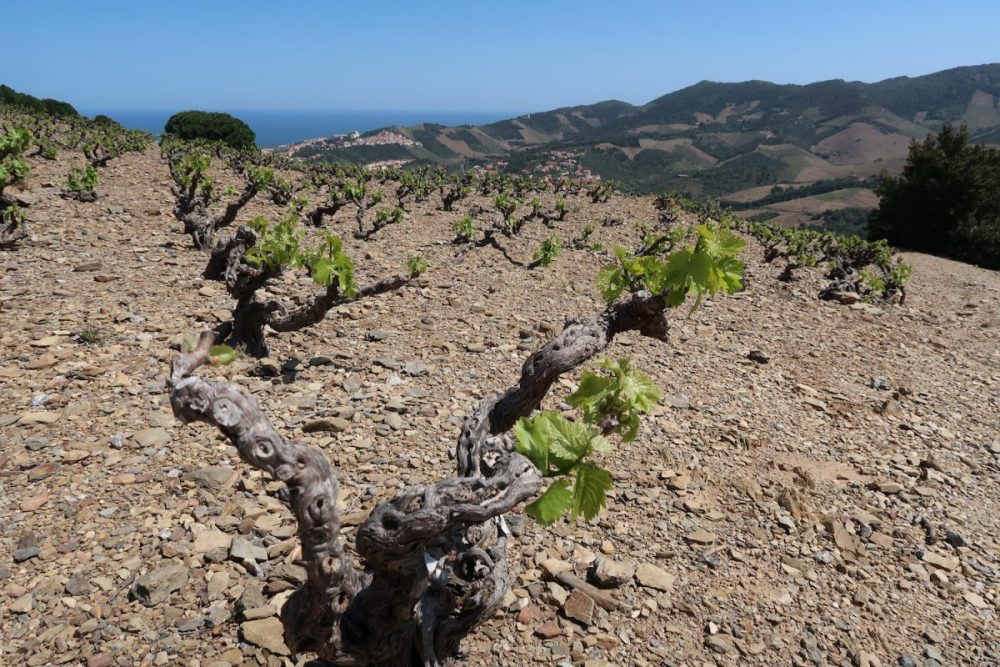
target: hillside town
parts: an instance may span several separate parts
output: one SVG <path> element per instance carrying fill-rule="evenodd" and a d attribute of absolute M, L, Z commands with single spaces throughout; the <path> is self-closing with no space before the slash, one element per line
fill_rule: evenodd
<path fill-rule="evenodd" d="M 601 177 L 593 173 L 578 162 L 583 152 L 567 151 L 552 151 L 545 155 L 546 159 L 540 164 L 538 168 L 542 175 L 546 176 L 553 180 L 570 179 L 587 183 L 600 181 Z"/>
<path fill-rule="evenodd" d="M 292 157 L 304 149 L 312 147 L 317 148 L 323 147 L 346 148 L 361 146 L 385 146 L 389 145 L 412 146 L 421 146 L 420 142 L 414 140 L 400 133 L 389 130 L 382 130 L 373 135 L 366 136 L 357 131 L 339 134 L 328 137 L 313 138 L 264 150 L 279 155 Z"/>

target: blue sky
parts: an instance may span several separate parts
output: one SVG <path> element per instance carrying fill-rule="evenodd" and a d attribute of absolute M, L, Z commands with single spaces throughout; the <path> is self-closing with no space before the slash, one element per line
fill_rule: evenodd
<path fill-rule="evenodd" d="M 732 81 L 761 79 L 784 83 L 803 83 L 832 78 L 871 81 L 899 75 L 917 75 L 957 66 L 1000 61 L 1000 1 L 990 0 L 941 2 L 876 0 L 821 3 L 808 0 L 687 2 L 465 0 L 461 2 L 322 2 L 145 0 L 72 2 L 37 0 L 7 0 L 2 10 L 6 58 L 0 60 L 0 82 L 35 95 L 66 100 L 82 109 L 217 109 L 533 111 L 616 98 L 638 104 L 701 80 Z"/>

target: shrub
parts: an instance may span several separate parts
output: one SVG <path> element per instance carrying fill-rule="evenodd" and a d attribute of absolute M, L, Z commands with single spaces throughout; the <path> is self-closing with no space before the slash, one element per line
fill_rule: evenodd
<path fill-rule="evenodd" d="M 255 133 L 245 122 L 226 113 L 198 111 L 184 111 L 173 115 L 167 121 L 164 128 L 165 133 L 183 139 L 204 139 L 214 141 L 220 141 L 236 148 L 255 146 Z"/>
<path fill-rule="evenodd" d="M 907 162 L 901 175 L 893 176 L 883 173 L 875 190 L 881 201 L 868 222 L 868 236 L 872 239 L 884 238 L 896 246 L 940 255 L 1000 270 L 1000 151 L 968 143 L 968 129 L 963 125 L 958 131 L 946 124 L 938 135 L 929 135 L 923 143 L 911 142 Z"/>

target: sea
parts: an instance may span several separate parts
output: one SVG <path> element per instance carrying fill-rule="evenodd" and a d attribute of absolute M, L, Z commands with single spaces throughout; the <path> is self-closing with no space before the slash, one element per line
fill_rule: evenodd
<path fill-rule="evenodd" d="M 408 126 L 423 123 L 435 123 L 451 126 L 468 124 L 472 125 L 485 124 L 518 116 L 521 112 L 397 111 L 315 111 L 229 110 L 225 111 L 245 122 L 255 131 L 257 144 L 261 147 L 272 147 L 314 138 L 325 137 L 357 131 L 364 132 L 394 125 Z M 92 117 L 98 114 L 107 115 L 128 128 L 144 130 L 157 135 L 162 134 L 166 120 L 179 110 L 80 109 L 81 114 Z"/>

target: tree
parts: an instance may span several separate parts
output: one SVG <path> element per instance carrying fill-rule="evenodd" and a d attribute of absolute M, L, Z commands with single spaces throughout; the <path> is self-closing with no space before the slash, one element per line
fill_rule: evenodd
<path fill-rule="evenodd" d="M 930 135 L 922 142 L 911 142 L 907 162 L 900 177 L 882 173 L 876 191 L 881 201 L 868 221 L 868 236 L 872 239 L 886 238 L 892 245 L 949 257 L 995 269 L 1000 269 L 1000 151 L 979 145 L 969 145 L 967 126 L 957 130 L 946 124 L 938 135 Z"/>
<path fill-rule="evenodd" d="M 20 93 L 5 85 L 0 85 L 0 103 L 13 105 L 34 111 L 46 113 L 55 116 L 70 118 L 75 118 L 80 116 L 73 106 L 66 102 L 55 100 L 50 98 L 40 99 L 25 93 Z"/>
<path fill-rule="evenodd" d="M 211 141 L 220 141 L 236 148 L 255 146 L 255 132 L 243 121 L 226 113 L 198 111 L 183 111 L 175 114 L 168 119 L 164 128 L 165 133 L 181 139 L 203 139 Z"/>

